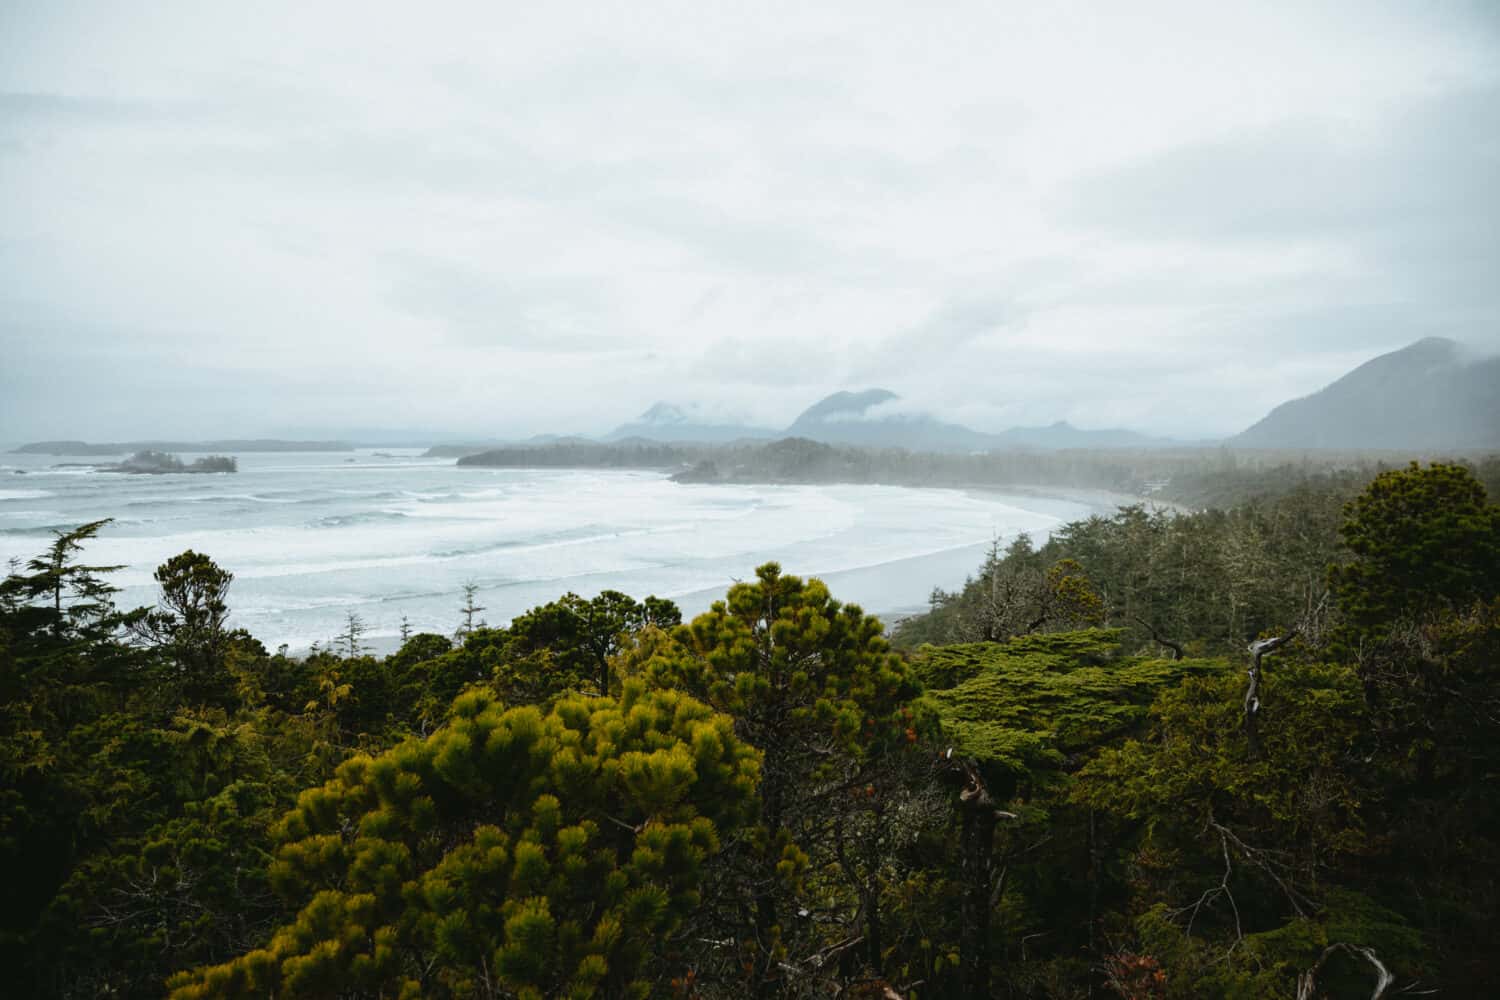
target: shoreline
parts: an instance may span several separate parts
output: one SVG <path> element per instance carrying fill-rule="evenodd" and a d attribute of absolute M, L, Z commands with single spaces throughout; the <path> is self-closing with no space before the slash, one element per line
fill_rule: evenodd
<path fill-rule="evenodd" d="M 1193 508 L 1176 502 L 1155 497 L 1124 493 L 1107 489 L 1090 487 L 1034 486 L 1030 485 L 1009 487 L 985 485 L 963 488 L 971 491 L 1002 495 L 1006 494 L 1044 499 L 1062 500 L 1107 509 L 1112 512 L 1122 507 L 1143 506 L 1149 510 L 1155 508 L 1178 514 L 1193 513 Z"/>
<path fill-rule="evenodd" d="M 1065 523 L 1103 514 L 1143 498 L 1085 487 L 873 483 L 726 484 L 726 497 L 671 488 L 663 471 L 590 469 L 590 483 L 553 482 L 560 470 L 521 472 L 497 485 L 487 475 L 452 476 L 448 463 L 408 459 L 391 463 L 395 470 L 329 463 L 328 456 L 246 456 L 234 481 L 217 476 L 111 476 L 94 475 L 92 468 L 58 469 L 44 456 L 16 456 L 22 466 L 40 467 L 0 513 L 11 518 L 0 536 L 0 551 L 24 556 L 35 546 L 29 537 L 113 512 L 123 516 L 101 541 L 100 558 L 131 567 L 125 602 L 150 603 L 156 592 L 143 573 L 173 552 L 189 547 L 206 552 L 237 576 L 235 622 L 273 648 L 286 641 L 295 656 L 337 633 L 345 610 L 358 612 L 369 626 L 363 640 L 378 653 L 396 647 L 395 620 L 408 614 L 418 630 L 448 633 L 455 580 L 477 580 L 497 622 L 568 592 L 616 589 L 677 599 L 689 619 L 718 599 L 754 566 L 775 559 L 797 576 L 822 578 L 841 602 L 856 604 L 890 624 L 924 609 L 933 588 L 954 589 L 980 569 L 989 545 L 1025 529 L 1039 540 Z M 608 559 L 578 554 L 593 547 L 522 556 L 513 544 L 500 558 L 482 554 L 469 542 L 492 531 L 478 522 L 522 518 L 495 537 L 540 530 L 556 519 L 610 523 L 622 499 L 650 500 L 625 526 L 705 515 L 663 543 L 602 531 Z M 331 516 L 399 508 L 407 513 L 338 531 L 324 523 Z M 747 513 L 764 518 L 769 535 L 745 527 L 723 510 L 746 505 Z M 829 522 L 805 526 L 794 511 L 802 502 Z M 787 498 L 767 506 L 748 500 L 788 489 L 807 498 Z M 539 506 L 539 499 L 567 492 L 565 509 Z M 516 493 L 510 478 L 535 483 Z M 417 555 L 453 549 L 450 559 Z M 400 556 L 402 568 L 381 568 Z"/>

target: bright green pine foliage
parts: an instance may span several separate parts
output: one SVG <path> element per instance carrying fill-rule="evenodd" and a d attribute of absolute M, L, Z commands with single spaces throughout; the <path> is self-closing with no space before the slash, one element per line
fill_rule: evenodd
<path fill-rule="evenodd" d="M 1001 643 L 978 643 L 920 648 L 914 659 L 916 673 L 935 688 L 927 696 L 941 720 L 945 739 L 951 740 L 957 752 L 976 759 L 984 766 L 1019 777 L 1064 764 L 1065 756 L 1095 747 L 1143 722 L 1156 693 L 1191 676 L 1221 673 L 1228 668 L 1223 661 L 1194 659 L 1174 661 L 1136 657 L 1113 658 L 1124 629 L 1093 629 L 1078 632 L 1032 635 Z"/>
<path fill-rule="evenodd" d="M 906 665 L 883 638 L 883 624 L 856 605 L 835 601 L 822 581 L 783 574 L 776 563 L 759 566 L 756 582 L 733 585 L 724 599 L 674 634 L 675 644 L 658 648 L 642 672 L 658 685 L 686 687 L 723 710 L 748 719 L 773 713 L 799 723 L 814 723 L 848 749 L 870 746 L 867 730 L 872 716 L 889 717 L 920 690 Z M 905 728 L 880 735 L 899 739 Z"/>
<path fill-rule="evenodd" d="M 756 752 L 735 737 L 730 720 L 689 697 L 631 682 L 619 698 L 565 697 L 546 713 L 535 707 L 506 708 L 478 690 L 458 698 L 449 724 L 425 740 L 412 739 L 378 756 L 351 758 L 324 787 L 308 790 L 281 823 L 282 845 L 269 871 L 280 892 L 306 901 L 295 921 L 276 932 L 268 946 L 225 964 L 177 976 L 171 983 L 174 998 L 257 996 L 306 997 L 363 994 L 412 997 L 648 996 L 655 946 L 696 907 L 701 866 L 718 848 L 720 835 L 746 822 L 753 812 L 758 763 Z"/>
<path fill-rule="evenodd" d="M 864 936 L 867 942 L 879 941 L 876 905 L 889 874 L 861 859 L 855 840 L 869 841 L 875 814 L 896 794 L 894 775 L 916 755 L 919 736 L 934 727 L 915 700 L 921 689 L 905 660 L 888 646 L 879 620 L 832 598 L 824 582 L 783 574 L 776 563 L 759 566 L 754 582 L 737 584 L 707 612 L 669 634 L 649 629 L 621 661 L 622 674 L 640 676 L 653 686 L 687 691 L 734 717 L 736 733 L 763 753 L 759 823 L 752 837 L 716 866 L 724 898 L 754 901 L 747 919 L 742 901 L 707 916 L 720 934 L 743 943 L 743 962 L 756 982 L 737 988 L 766 990 L 786 978 L 787 961 L 833 943 L 812 921 L 795 915 L 819 899 L 834 937 Z"/>
<path fill-rule="evenodd" d="M 798 797 L 818 791 L 818 782 L 844 776 L 844 767 L 909 745 L 923 725 L 909 706 L 921 688 L 906 662 L 883 639 L 883 625 L 858 607 L 833 600 L 822 581 L 785 575 L 771 562 L 757 569 L 757 582 L 733 585 L 725 599 L 666 638 L 657 631 L 647 646 L 626 657 L 625 670 L 638 674 L 654 687 L 685 690 L 735 718 L 739 734 L 764 753 L 762 791 L 764 819 L 775 827 L 798 810 Z"/>

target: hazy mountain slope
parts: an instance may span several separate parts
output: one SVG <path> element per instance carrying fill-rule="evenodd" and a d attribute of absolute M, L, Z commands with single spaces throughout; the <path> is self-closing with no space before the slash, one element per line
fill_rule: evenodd
<path fill-rule="evenodd" d="M 719 423 L 707 421 L 679 406 L 665 402 L 657 402 L 635 420 L 619 426 L 605 436 L 605 440 L 617 441 L 632 438 L 669 442 L 723 443 L 748 439 L 766 439 L 776 436 L 773 430 L 734 423 Z"/>
<path fill-rule="evenodd" d="M 1049 426 L 1039 427 L 1014 427 L 993 436 L 997 447 L 1018 447 L 1051 450 L 1075 448 L 1094 449 L 1121 448 L 1147 448 L 1171 446 L 1178 443 L 1169 439 L 1154 437 L 1138 432 L 1121 429 L 1109 429 L 1089 430 L 1077 428 L 1065 421 L 1058 421 Z"/>
<path fill-rule="evenodd" d="M 829 443 L 878 448 L 897 447 L 917 451 L 937 451 L 941 452 L 985 450 L 996 446 L 995 437 L 960 425 L 944 423 L 924 414 L 870 412 L 882 404 L 896 401 L 899 397 L 890 391 L 876 388 L 857 392 L 837 392 L 806 409 L 786 430 L 785 435 Z"/>
<path fill-rule="evenodd" d="M 1372 359 L 1314 394 L 1282 404 L 1256 424 L 1229 440 L 1232 445 L 1263 448 L 1420 449 L 1445 448 L 1478 448 L 1500 446 L 1500 359 L 1466 360 L 1459 344 L 1443 338 L 1426 338 L 1404 348 Z"/>
<path fill-rule="evenodd" d="M 900 447 L 916 451 L 960 452 L 1019 449 L 1053 450 L 1075 448 L 1134 448 L 1164 446 L 1174 442 L 1122 429 L 1082 430 L 1062 420 L 1045 427 L 1017 427 L 998 433 L 986 433 L 956 424 L 942 422 L 926 414 L 883 411 L 879 407 L 900 399 L 895 393 L 879 388 L 855 392 L 839 392 L 829 396 L 803 412 L 784 433 L 822 442 L 870 447 Z"/>

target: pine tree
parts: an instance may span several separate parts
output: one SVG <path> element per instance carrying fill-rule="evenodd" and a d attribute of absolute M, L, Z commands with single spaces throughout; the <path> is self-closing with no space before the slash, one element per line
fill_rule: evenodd
<path fill-rule="evenodd" d="M 221 568 L 207 556 L 188 549 L 159 566 L 153 574 L 161 592 L 159 608 L 131 618 L 132 631 L 170 656 L 181 671 L 177 678 L 185 695 L 192 701 L 222 702 L 226 698 L 229 679 L 225 669 L 225 656 L 232 636 L 227 627 L 228 614 L 227 593 L 234 576 Z"/>
<path fill-rule="evenodd" d="M 479 588 L 477 583 L 470 582 L 463 585 L 464 602 L 460 610 L 463 617 L 463 622 L 457 633 L 458 638 L 470 635 L 481 622 L 476 621 L 476 616 L 487 608 L 475 604 Z"/>
<path fill-rule="evenodd" d="M 368 649 L 361 639 L 367 630 L 366 622 L 356 613 L 351 611 L 346 614 L 346 629 L 336 637 L 347 659 L 354 659 L 362 655 Z"/>
<path fill-rule="evenodd" d="M 645 995 L 655 977 L 681 970 L 682 957 L 663 953 L 662 945 L 698 904 L 702 865 L 752 815 L 758 755 L 734 735 L 732 721 L 682 694 L 648 690 L 639 681 L 627 684 L 620 699 L 571 697 L 545 713 L 531 706 L 507 710 L 480 691 L 457 700 L 450 723 L 425 740 L 412 739 L 377 757 L 353 757 L 325 786 L 307 791 L 281 823 L 283 842 L 270 872 L 273 882 L 302 909 L 266 946 L 225 964 L 179 975 L 170 983 L 175 1000 L 275 995 L 287 998 L 358 994 L 408 997 Z"/>
<path fill-rule="evenodd" d="M 1500 504 L 1491 503 L 1483 486 L 1465 465 L 1433 463 L 1424 468 L 1413 462 L 1408 468 L 1381 473 L 1345 509 L 1346 519 L 1338 533 L 1353 558 L 1329 571 L 1331 586 L 1356 635 L 1379 638 L 1401 619 L 1419 620 L 1430 612 L 1453 609 L 1500 595 Z"/>
<path fill-rule="evenodd" d="M 120 566 L 94 566 L 77 564 L 75 557 L 86 543 L 113 520 L 108 518 L 85 524 L 69 531 L 55 532 L 55 539 L 44 554 L 26 562 L 26 575 L 12 574 L 0 583 L 0 598 L 9 603 L 19 617 L 13 632 L 39 642 L 44 633 L 57 642 L 104 639 L 119 625 L 111 597 L 119 589 L 103 579 L 103 575 L 124 568 Z"/>
<path fill-rule="evenodd" d="M 910 704 L 921 689 L 902 660 L 883 639 L 883 625 L 856 606 L 833 601 L 824 583 L 783 574 L 776 563 L 758 567 L 755 582 L 733 585 L 725 599 L 668 637 L 653 629 L 625 660 L 626 673 L 639 673 L 655 686 L 687 691 L 735 718 L 736 733 L 763 753 L 760 827 L 754 838 L 725 860 L 719 871 L 737 893 L 749 893 L 753 914 L 747 927 L 732 913 L 706 915 L 748 945 L 749 988 L 759 996 L 774 992 L 790 968 L 810 967 L 825 942 L 806 917 L 809 874 L 825 878 L 839 844 L 828 823 L 856 797 L 873 788 L 886 758 L 911 749 L 921 723 Z M 824 884 L 821 889 L 850 894 L 838 917 L 865 925 L 845 929 L 854 937 L 867 936 L 879 910 L 861 907 L 858 886 Z M 869 873 L 853 872 L 851 882 L 860 883 Z M 865 892 L 866 904 L 879 893 Z"/>

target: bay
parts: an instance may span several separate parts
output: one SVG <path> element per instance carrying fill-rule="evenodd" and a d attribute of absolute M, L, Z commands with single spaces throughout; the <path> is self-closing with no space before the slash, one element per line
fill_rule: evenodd
<path fill-rule="evenodd" d="M 570 590 L 588 596 L 607 588 L 674 598 L 690 616 L 764 562 L 776 559 L 787 572 L 824 578 L 837 598 L 895 616 L 922 608 L 933 587 L 955 588 L 978 567 L 988 545 L 1026 531 L 1039 541 L 1058 524 L 1113 508 L 1109 498 L 859 485 L 679 485 L 659 472 L 458 468 L 451 459 L 425 459 L 416 451 L 363 449 L 351 454 L 260 453 L 239 456 L 239 473 L 228 475 L 122 475 L 60 465 L 68 460 L 45 456 L 0 454 L 0 561 L 37 556 L 57 531 L 102 518 L 114 519 L 83 552 L 85 562 L 124 567 L 112 576 L 122 607 L 155 602 L 154 567 L 185 548 L 203 552 L 236 575 L 230 596 L 233 619 L 271 647 L 285 643 L 296 651 L 339 634 L 351 612 L 360 616 L 379 650 L 393 647 L 404 616 L 414 630 L 451 634 L 458 624 L 464 584 L 476 585 L 484 619 L 495 625 Z"/>

